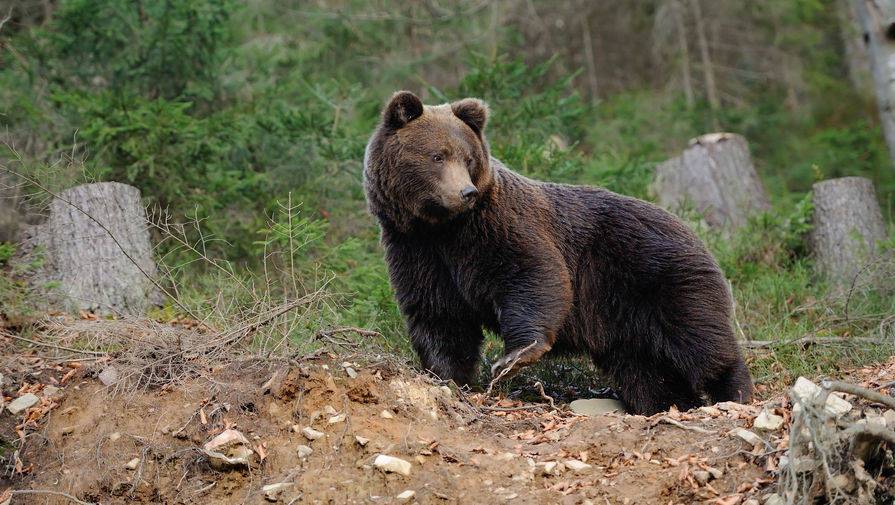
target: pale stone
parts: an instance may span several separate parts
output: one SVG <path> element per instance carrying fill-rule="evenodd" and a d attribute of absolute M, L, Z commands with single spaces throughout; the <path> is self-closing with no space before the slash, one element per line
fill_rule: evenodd
<path fill-rule="evenodd" d="M 132 458 L 125 466 L 125 468 L 131 470 L 136 470 L 140 463 L 140 459 L 138 458 Z"/>
<path fill-rule="evenodd" d="M 395 417 L 394 416 L 391 411 L 387 410 L 382 410 L 380 414 L 380 417 L 386 419 L 392 419 Z"/>
<path fill-rule="evenodd" d="M 333 416 L 328 419 L 328 424 L 335 424 L 339 423 L 344 422 L 346 418 L 346 414 L 342 413 Z"/>
<path fill-rule="evenodd" d="M 118 379 L 118 372 L 116 368 L 112 366 L 109 366 L 102 370 L 98 376 L 99 380 L 106 386 L 110 386 L 116 383 Z"/>
<path fill-rule="evenodd" d="M 602 415 L 614 412 L 624 414 L 625 410 L 624 404 L 618 400 L 610 399 L 579 399 L 571 402 L 569 406 L 572 411 L 578 414 L 590 416 Z"/>
<path fill-rule="evenodd" d="M 275 502 L 279 500 L 280 496 L 286 489 L 291 488 L 294 484 L 291 482 L 283 482 L 279 483 L 269 484 L 262 487 L 261 490 L 264 493 L 265 497 L 268 501 Z"/>
<path fill-rule="evenodd" d="M 396 457 L 380 454 L 374 459 L 373 466 L 374 466 L 387 473 L 397 473 L 406 476 L 410 475 L 412 467 L 411 463 L 405 460 Z"/>
<path fill-rule="evenodd" d="M 692 474 L 694 479 L 698 484 L 703 485 L 707 484 L 710 479 L 710 473 L 704 470 L 696 470 L 692 472 Z"/>
<path fill-rule="evenodd" d="M 39 397 L 32 393 L 26 393 L 12 401 L 7 405 L 7 409 L 11 414 L 16 415 L 26 410 L 39 402 Z"/>
<path fill-rule="evenodd" d="M 251 448 L 251 444 L 245 436 L 237 430 L 229 429 L 218 435 L 204 445 L 203 448 L 205 453 L 209 458 L 209 462 L 214 469 L 222 470 L 237 467 L 246 467 L 250 465 L 252 456 L 254 452 Z"/>
<path fill-rule="evenodd" d="M 356 442 L 359 446 L 364 447 L 369 443 L 369 439 L 361 436 L 355 436 L 355 440 Z"/>
<path fill-rule="evenodd" d="M 786 501 L 779 495 L 775 493 L 767 495 L 764 499 L 763 505 L 786 505 Z"/>
<path fill-rule="evenodd" d="M 400 501 L 406 501 L 411 499 L 415 497 L 416 493 L 414 490 L 406 490 L 396 496 L 396 499 Z"/>
<path fill-rule="evenodd" d="M 783 426 L 784 421 L 783 417 L 772 413 L 766 410 L 762 410 L 762 412 L 757 416 L 753 422 L 753 429 L 773 431 L 779 429 Z"/>
<path fill-rule="evenodd" d="M 573 473 L 578 474 L 585 473 L 590 470 L 592 466 L 588 464 L 575 459 L 571 459 L 564 462 L 566 468 L 570 469 Z"/>
<path fill-rule="evenodd" d="M 313 453 L 313 449 L 306 445 L 299 445 L 296 450 L 299 458 L 304 459 L 311 455 Z"/>
<path fill-rule="evenodd" d="M 302 433 L 307 439 L 312 441 L 317 440 L 323 438 L 325 434 L 310 427 L 306 427 L 302 429 Z"/>
<path fill-rule="evenodd" d="M 737 437 L 754 446 L 764 443 L 763 439 L 757 435 L 753 432 L 742 428 L 736 428 L 730 432 L 731 435 Z"/>
<path fill-rule="evenodd" d="M 819 386 L 804 377 L 799 377 L 796 381 L 792 388 L 792 397 L 802 403 L 807 403 L 814 402 L 822 390 Z M 830 393 L 824 405 L 824 410 L 828 413 L 834 416 L 840 416 L 848 412 L 853 408 L 852 404 L 845 400 L 836 393 Z"/>

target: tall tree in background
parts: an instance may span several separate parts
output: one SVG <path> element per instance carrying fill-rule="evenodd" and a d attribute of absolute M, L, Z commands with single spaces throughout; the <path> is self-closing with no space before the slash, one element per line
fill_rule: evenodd
<path fill-rule="evenodd" d="M 890 155 L 895 167 L 895 108 L 895 49 L 895 0 L 853 0 L 855 11 L 864 41 L 867 45 L 870 64 L 873 75 L 875 89 L 883 131 Z"/>

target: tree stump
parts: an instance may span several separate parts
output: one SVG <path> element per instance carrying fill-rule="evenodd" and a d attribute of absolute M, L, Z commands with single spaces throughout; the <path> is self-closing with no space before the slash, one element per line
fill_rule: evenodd
<path fill-rule="evenodd" d="M 868 179 L 861 177 L 845 177 L 819 182 L 813 185 L 813 230 L 810 237 L 810 243 L 815 259 L 817 272 L 835 285 L 850 284 L 859 272 L 872 261 L 877 251 L 877 242 L 886 239 L 885 226 L 880 208 L 876 198 L 873 183 Z"/>
<path fill-rule="evenodd" d="M 142 315 L 150 305 L 160 300 L 155 285 L 150 279 L 156 277 L 156 266 L 153 260 L 146 215 L 138 189 L 121 183 L 105 182 L 82 185 L 66 190 L 50 203 L 48 219 L 44 223 L 23 228 L 22 259 L 37 266 L 29 275 L 29 283 L 35 288 L 46 293 L 48 307 L 64 310 L 81 310 L 103 315 L 114 314 Z"/>
<path fill-rule="evenodd" d="M 711 227 L 734 229 L 746 223 L 750 215 L 770 209 L 767 196 L 753 165 L 746 140 L 742 136 L 728 133 L 715 133 L 704 135 L 692 140 L 688 148 L 680 155 L 657 166 L 653 189 L 659 204 L 673 211 L 679 211 L 691 203 L 703 216 Z"/>

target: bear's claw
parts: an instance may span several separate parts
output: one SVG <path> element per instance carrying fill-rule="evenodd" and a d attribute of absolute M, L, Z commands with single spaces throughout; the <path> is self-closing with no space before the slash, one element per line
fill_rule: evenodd
<path fill-rule="evenodd" d="M 522 369 L 538 361 L 544 354 L 550 350 L 551 346 L 544 342 L 539 341 L 535 341 L 524 347 L 513 351 L 505 355 L 492 365 L 491 369 L 493 382 L 512 377 Z"/>

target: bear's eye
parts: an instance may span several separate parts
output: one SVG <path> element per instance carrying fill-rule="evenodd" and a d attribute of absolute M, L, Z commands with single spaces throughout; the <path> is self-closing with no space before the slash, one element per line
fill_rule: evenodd
<path fill-rule="evenodd" d="M 440 154 L 436 154 L 432 155 L 432 160 L 436 163 L 441 163 L 444 161 L 444 157 Z"/>
<path fill-rule="evenodd" d="M 472 167 L 473 163 L 473 159 L 469 157 L 468 156 L 465 160 L 466 166 L 468 167 Z"/>

